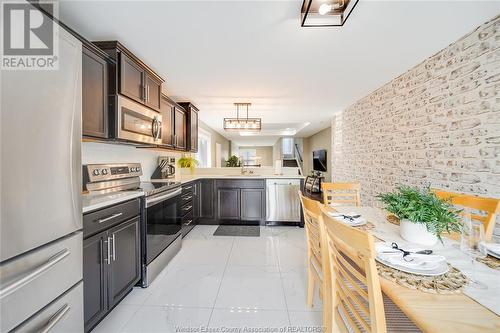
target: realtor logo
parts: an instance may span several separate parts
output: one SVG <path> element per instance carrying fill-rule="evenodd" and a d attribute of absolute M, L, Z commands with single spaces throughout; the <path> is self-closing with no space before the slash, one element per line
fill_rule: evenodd
<path fill-rule="evenodd" d="M 2 1 L 1 12 L 2 22 L 1 43 L 2 49 L 0 66 L 2 70 L 53 70 L 58 68 L 57 55 L 57 34 L 58 24 L 53 21 L 50 17 L 26 1 Z M 57 4 L 53 2 L 41 2 L 37 2 L 42 5 L 44 9 L 55 17 L 57 17 Z"/>

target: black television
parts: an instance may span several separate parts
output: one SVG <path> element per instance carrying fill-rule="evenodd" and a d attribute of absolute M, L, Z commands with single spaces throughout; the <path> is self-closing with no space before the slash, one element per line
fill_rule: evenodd
<path fill-rule="evenodd" d="M 321 150 L 317 150 L 313 151 L 313 168 L 315 171 L 326 172 L 327 170 L 327 152 L 326 148 Z"/>

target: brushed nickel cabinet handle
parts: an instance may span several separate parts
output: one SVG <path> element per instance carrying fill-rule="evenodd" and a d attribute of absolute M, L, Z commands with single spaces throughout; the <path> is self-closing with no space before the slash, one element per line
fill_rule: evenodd
<path fill-rule="evenodd" d="M 110 245 L 111 240 L 109 236 L 104 242 L 105 242 L 107 246 L 107 250 L 106 257 L 104 260 L 106 264 L 107 263 L 109 266 L 111 263 L 111 243 Z"/>
<path fill-rule="evenodd" d="M 53 329 L 64 317 L 69 311 L 72 308 L 67 304 L 66 304 L 58 310 L 49 320 L 47 324 L 40 330 L 40 333 L 47 333 Z"/>
<path fill-rule="evenodd" d="M 113 234 L 112 237 L 112 260 L 115 261 L 116 261 L 116 243 L 115 234 Z"/>
<path fill-rule="evenodd" d="M 99 223 L 103 223 L 118 217 L 124 214 L 122 213 L 124 212 L 119 212 L 121 213 L 116 213 L 109 216 L 105 218 L 98 219 L 97 222 Z"/>

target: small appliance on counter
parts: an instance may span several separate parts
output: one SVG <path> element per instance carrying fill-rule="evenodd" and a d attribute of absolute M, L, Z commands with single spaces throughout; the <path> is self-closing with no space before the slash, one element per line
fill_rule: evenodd
<path fill-rule="evenodd" d="M 141 182 L 139 178 L 142 174 L 142 166 L 138 163 L 127 163 L 123 164 L 93 164 L 84 166 L 85 186 L 90 194 L 107 194 L 133 190 L 142 190 L 144 194 L 141 204 L 141 280 L 139 284 L 143 287 L 147 287 L 181 248 L 181 183 L 174 180 L 155 183 L 149 182 Z M 167 175 L 172 172 L 167 169 Z"/>
<path fill-rule="evenodd" d="M 175 157 L 169 156 L 160 156 L 158 159 L 158 165 L 153 173 L 151 177 L 151 179 L 171 179 L 175 177 L 176 168 L 175 165 L 176 161 Z"/>

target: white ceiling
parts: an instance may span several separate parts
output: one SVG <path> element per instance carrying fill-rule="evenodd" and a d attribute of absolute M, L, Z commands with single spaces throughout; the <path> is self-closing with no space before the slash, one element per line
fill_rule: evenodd
<path fill-rule="evenodd" d="M 234 102 L 251 102 L 250 117 L 262 117 L 264 130 L 257 145 L 272 145 L 283 131 L 289 128 L 297 128 L 297 137 L 306 137 L 329 126 L 331 116 L 396 76 L 404 72 L 472 30 L 477 26 L 500 13 L 500 1 L 378 1 L 360 0 L 343 28 L 301 28 L 299 20 L 302 0 L 278 1 L 60 1 L 60 15 L 62 20 L 91 40 L 119 40 L 166 79 L 166 92 L 176 100 L 190 100 L 200 107 L 200 119 L 240 146 L 257 143 L 256 137 L 223 132 L 222 118 L 235 116 Z"/>

